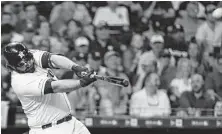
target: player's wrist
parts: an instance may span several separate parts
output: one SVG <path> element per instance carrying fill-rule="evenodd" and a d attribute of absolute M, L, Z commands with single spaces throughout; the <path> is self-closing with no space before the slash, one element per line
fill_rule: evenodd
<path fill-rule="evenodd" d="M 91 84 L 93 81 L 84 79 L 80 79 L 79 82 L 80 80 L 80 85 L 81 87 L 85 87 Z"/>

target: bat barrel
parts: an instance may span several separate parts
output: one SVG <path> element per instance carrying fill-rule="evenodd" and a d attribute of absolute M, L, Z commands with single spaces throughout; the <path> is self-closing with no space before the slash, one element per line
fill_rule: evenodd
<path fill-rule="evenodd" d="M 126 87 L 130 84 L 129 83 L 127 80 L 120 78 L 110 77 L 104 76 L 94 74 L 89 77 L 94 78 L 96 78 L 97 79 L 106 81 L 112 83 L 124 86 L 125 87 Z"/>

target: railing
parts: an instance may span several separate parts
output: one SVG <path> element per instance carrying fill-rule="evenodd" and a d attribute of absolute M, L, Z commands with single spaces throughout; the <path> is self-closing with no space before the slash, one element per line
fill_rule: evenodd
<path fill-rule="evenodd" d="M 82 122 L 88 127 L 91 128 L 202 128 L 200 129 L 209 128 L 222 128 L 222 116 L 215 117 L 214 114 L 208 115 L 203 115 L 195 116 L 197 115 L 187 116 L 177 116 L 172 114 L 172 112 L 168 117 L 167 115 L 161 116 L 152 116 L 154 117 L 149 116 L 149 117 L 137 115 L 121 115 L 105 116 L 93 114 L 87 114 L 86 112 L 82 114 L 75 114 L 74 116 Z M 23 127 L 27 127 L 27 121 L 26 117 L 21 108 L 22 107 L 17 107 L 17 111 L 15 115 L 15 120 L 14 127 L 23 128 Z M 197 110 L 202 110 L 214 113 L 214 109 L 199 109 Z M 188 112 L 188 109 L 171 109 L 171 111 L 187 110 Z M 164 110 L 166 109 L 159 109 L 159 111 Z M 150 110 L 148 109 L 144 109 L 148 111 Z M 154 108 L 149 108 L 152 109 Z"/>

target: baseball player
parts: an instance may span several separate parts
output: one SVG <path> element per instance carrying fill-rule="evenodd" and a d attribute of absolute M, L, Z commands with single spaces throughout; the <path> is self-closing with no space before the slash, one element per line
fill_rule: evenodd
<path fill-rule="evenodd" d="M 29 133 L 32 134 L 90 134 L 87 128 L 79 121 L 71 115 L 72 111 L 70 105 L 70 103 L 65 92 L 69 92 L 87 86 L 97 80 L 89 77 L 94 72 L 89 70 L 74 63 L 74 62 L 63 56 L 50 53 L 45 51 L 35 50 L 29 50 L 24 44 L 17 42 L 13 42 L 6 45 L 3 49 L 3 53 L 7 64 L 6 66 L 12 71 L 11 76 L 11 85 L 14 91 L 17 95 L 21 103 L 25 113 L 28 119 L 28 125 L 30 128 Z M 58 80 L 53 74 L 50 70 L 50 68 L 63 69 L 68 69 L 73 71 L 82 79 L 78 80 L 69 79 L 63 80 Z"/>

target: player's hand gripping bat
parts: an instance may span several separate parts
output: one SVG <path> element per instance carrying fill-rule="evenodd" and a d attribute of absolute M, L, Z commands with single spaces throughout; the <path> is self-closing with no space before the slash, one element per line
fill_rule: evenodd
<path fill-rule="evenodd" d="M 113 77 L 109 76 L 105 76 L 94 74 L 90 75 L 91 78 L 96 78 L 97 80 L 101 80 L 109 82 L 115 84 L 120 85 L 126 87 L 129 85 L 129 81 L 125 79 L 121 78 Z M 84 73 L 86 74 L 86 72 L 81 72 Z"/>

